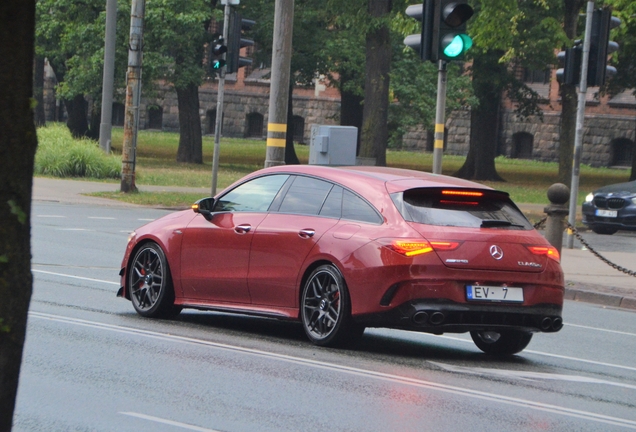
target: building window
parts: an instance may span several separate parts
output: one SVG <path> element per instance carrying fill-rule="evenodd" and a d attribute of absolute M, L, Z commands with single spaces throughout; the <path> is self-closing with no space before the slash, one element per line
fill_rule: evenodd
<path fill-rule="evenodd" d="M 293 128 L 293 141 L 300 143 L 304 143 L 304 137 L 305 121 L 303 117 L 294 115 L 292 120 Z"/>
<path fill-rule="evenodd" d="M 163 109 L 156 105 L 152 105 L 148 107 L 148 122 L 147 120 L 148 129 L 157 129 L 162 130 L 162 121 Z"/>
<path fill-rule="evenodd" d="M 111 122 L 113 126 L 124 126 L 125 118 L 125 107 L 123 104 L 115 102 L 112 106 L 112 120 Z"/>
<path fill-rule="evenodd" d="M 216 109 L 211 109 L 206 112 L 206 120 L 205 124 L 206 128 L 206 133 L 209 134 L 215 134 L 216 128 Z"/>
<path fill-rule="evenodd" d="M 533 149 L 533 137 L 530 133 L 524 132 L 520 132 L 513 135 L 513 141 L 511 153 L 511 158 L 524 159 L 532 159 Z"/>
<path fill-rule="evenodd" d="M 533 70 L 526 68 L 524 71 L 524 82 L 528 84 L 548 84 L 550 81 L 550 69 L 538 70 Z"/>
<path fill-rule="evenodd" d="M 628 139 L 624 138 L 620 138 L 612 141 L 611 149 L 612 151 L 611 166 L 624 166 L 631 167 L 634 155 L 635 148 L 634 142 Z"/>
<path fill-rule="evenodd" d="M 255 138 L 263 138 L 263 115 L 258 113 L 251 113 L 247 115 L 247 130 L 246 137 Z"/>

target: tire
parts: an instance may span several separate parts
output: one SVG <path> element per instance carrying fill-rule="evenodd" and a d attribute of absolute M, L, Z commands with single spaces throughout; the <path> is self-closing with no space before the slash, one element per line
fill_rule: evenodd
<path fill-rule="evenodd" d="M 365 328 L 352 322 L 351 315 L 350 297 L 343 278 L 339 271 L 335 266 L 329 264 L 320 266 L 313 271 L 307 280 L 302 290 L 300 315 L 304 331 L 312 343 L 321 346 L 343 346 L 354 342 L 361 337 Z"/>
<path fill-rule="evenodd" d="M 130 297 L 134 308 L 140 316 L 155 318 L 172 318 L 180 313 L 181 307 L 174 305 L 174 291 L 171 276 L 165 255 L 160 246 L 155 243 L 147 243 L 138 250 L 130 264 L 128 272 L 128 286 L 130 290 Z"/>
<path fill-rule="evenodd" d="M 602 226 L 594 225 L 592 227 L 591 225 L 591 230 L 597 234 L 604 235 L 611 235 L 617 232 L 618 228 Z"/>
<path fill-rule="evenodd" d="M 486 354 L 497 356 L 503 356 L 512 355 L 520 352 L 527 347 L 530 342 L 532 337 L 532 333 L 512 330 L 506 330 L 501 332 L 485 331 L 471 331 L 470 334 L 476 346 Z"/>

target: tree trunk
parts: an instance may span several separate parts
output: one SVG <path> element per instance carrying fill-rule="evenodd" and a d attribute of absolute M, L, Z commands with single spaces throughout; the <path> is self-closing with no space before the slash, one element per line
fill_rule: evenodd
<path fill-rule="evenodd" d="M 34 61 L 34 75 L 33 86 L 34 98 L 36 102 L 35 113 L 35 123 L 37 127 L 46 125 L 44 103 L 44 83 L 45 75 L 44 77 L 45 57 L 36 55 Z"/>
<path fill-rule="evenodd" d="M 95 103 L 94 101 L 90 117 L 89 128 L 85 136 L 95 141 L 99 141 L 99 137 L 101 124 L 101 104 Z"/>
<path fill-rule="evenodd" d="M 178 103 L 180 136 L 176 162 L 203 164 L 202 149 L 202 141 L 201 120 L 199 114 L 199 102 L 198 87 L 194 84 L 190 84 L 183 88 L 176 88 Z"/>
<path fill-rule="evenodd" d="M 290 82 L 288 97 L 287 118 L 287 127 L 285 149 L 285 164 L 289 165 L 292 164 L 301 164 L 296 154 L 294 146 L 294 133 L 293 110 L 293 79 L 291 79 Z"/>
<path fill-rule="evenodd" d="M 357 156 L 360 152 L 361 133 L 363 116 L 363 97 L 356 94 L 350 91 L 344 90 L 349 79 L 343 74 L 341 74 L 340 79 L 341 96 L 340 117 L 340 124 L 343 126 L 354 126 L 358 128 L 356 154 Z"/>
<path fill-rule="evenodd" d="M 630 181 L 636 180 L 636 142 L 632 147 L 632 153 L 633 151 L 632 158 L 632 165 L 631 174 L 629 178 L 629 182 Z"/>
<path fill-rule="evenodd" d="M 566 185 L 571 183 L 574 145 L 576 126 L 577 104 L 577 94 L 576 85 L 572 85 L 560 84 L 560 91 L 562 110 L 560 120 L 559 155 L 559 164 L 558 181 Z M 564 12 L 564 30 L 568 38 L 572 40 L 577 37 L 577 26 L 579 13 L 584 4 L 583 0 L 564 0 L 565 9 Z"/>
<path fill-rule="evenodd" d="M 33 169 L 37 140 L 31 103 L 33 84 L 34 37 L 35 29 L 35 0 L 1 0 L 0 5 L 0 83 L 0 387 L 0 431 L 11 430 L 27 323 L 27 314 L 32 291 L 30 235 L 30 221 Z"/>
<path fill-rule="evenodd" d="M 360 157 L 375 158 L 375 164 L 379 166 L 386 166 L 386 150 L 388 138 L 389 76 L 391 56 L 390 34 L 388 24 L 388 19 L 392 4 L 391 0 L 368 0 L 368 10 L 371 17 L 376 20 L 385 19 L 384 22 L 366 35 L 365 93 L 361 134 Z"/>
<path fill-rule="evenodd" d="M 473 79 L 472 83 L 474 92 L 479 101 L 479 105 L 471 110 L 471 126 L 469 151 L 465 163 L 454 175 L 458 177 L 467 179 L 503 181 L 496 171 L 495 160 L 499 134 L 500 108 L 503 90 L 497 83 L 502 81 L 493 78 L 507 73 L 505 65 L 498 62 L 501 53 L 495 52 L 490 52 L 485 54 L 476 56 L 473 63 Z"/>
<path fill-rule="evenodd" d="M 88 104 L 82 95 L 78 95 L 70 100 L 64 100 L 68 116 L 67 125 L 71 133 L 74 138 L 81 138 L 86 136 L 88 131 L 88 123 L 87 116 Z"/>

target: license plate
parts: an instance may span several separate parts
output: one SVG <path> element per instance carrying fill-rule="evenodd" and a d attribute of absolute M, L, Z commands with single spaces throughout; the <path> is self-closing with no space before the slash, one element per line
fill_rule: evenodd
<path fill-rule="evenodd" d="M 519 287 L 484 286 L 480 286 L 466 285 L 466 291 L 467 299 L 470 301 L 483 301 L 506 302 L 523 302 L 523 289 Z"/>
<path fill-rule="evenodd" d="M 618 214 L 618 211 L 616 210 L 610 210 L 596 209 L 596 216 L 605 217 L 616 218 Z"/>

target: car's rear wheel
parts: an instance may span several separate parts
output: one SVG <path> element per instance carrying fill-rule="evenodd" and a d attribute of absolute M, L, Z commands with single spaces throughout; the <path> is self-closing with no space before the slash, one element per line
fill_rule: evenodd
<path fill-rule="evenodd" d="M 181 311 L 180 307 L 174 305 L 174 291 L 170 273 L 165 255 L 160 246 L 155 243 L 147 243 L 138 250 L 131 262 L 128 273 L 130 296 L 134 308 L 141 316 L 156 318 L 169 318 L 177 315 Z"/>
<path fill-rule="evenodd" d="M 307 280 L 303 288 L 301 300 L 301 319 L 304 330 L 310 340 L 314 343 L 321 346 L 340 346 L 353 341 L 361 336 L 364 331 L 364 327 L 358 326 L 351 321 L 350 298 L 343 277 L 335 266 L 329 264 L 320 266 L 313 271 Z"/>
<path fill-rule="evenodd" d="M 526 348 L 530 342 L 532 337 L 532 333 L 512 330 L 503 330 L 499 332 L 491 331 L 471 331 L 470 334 L 476 346 L 486 354 L 502 356 L 516 354 Z"/>
<path fill-rule="evenodd" d="M 591 228 L 593 232 L 603 235 L 611 235 L 617 232 L 619 230 L 616 228 L 603 226 L 593 225 Z"/>

